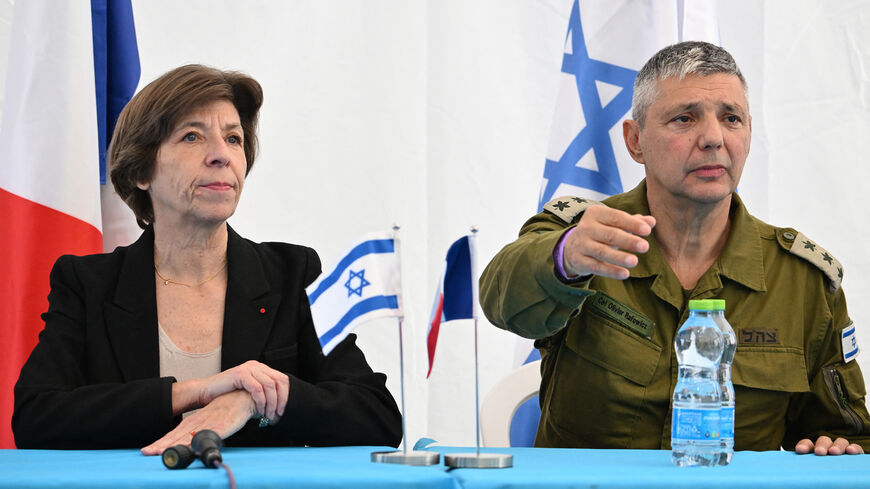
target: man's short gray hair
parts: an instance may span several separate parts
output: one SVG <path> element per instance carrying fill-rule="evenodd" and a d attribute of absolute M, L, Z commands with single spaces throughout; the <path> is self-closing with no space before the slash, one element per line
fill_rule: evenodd
<path fill-rule="evenodd" d="M 632 104 L 632 117 L 642 128 L 645 122 L 646 113 L 656 96 L 657 83 L 661 80 L 672 77 L 676 77 L 681 80 L 689 75 L 705 76 L 720 73 L 738 76 L 748 100 L 747 85 L 744 77 L 732 56 L 725 50 L 708 42 L 688 41 L 668 46 L 657 53 L 648 61 L 639 72 L 634 84 Z"/>

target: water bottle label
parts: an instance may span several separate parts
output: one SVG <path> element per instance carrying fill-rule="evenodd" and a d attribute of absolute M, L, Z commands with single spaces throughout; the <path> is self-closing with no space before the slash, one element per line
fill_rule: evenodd
<path fill-rule="evenodd" d="M 721 409 L 720 420 L 720 437 L 724 439 L 734 439 L 734 407 L 724 407 Z"/>
<path fill-rule="evenodd" d="M 671 436 L 673 440 L 718 440 L 720 437 L 720 409 L 701 409 L 681 408 L 675 407 L 673 411 L 672 432 Z"/>

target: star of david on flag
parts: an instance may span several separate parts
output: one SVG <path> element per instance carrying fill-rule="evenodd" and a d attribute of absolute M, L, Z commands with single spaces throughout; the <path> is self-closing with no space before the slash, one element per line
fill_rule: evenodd
<path fill-rule="evenodd" d="M 321 274 L 307 289 L 314 325 L 324 353 L 328 353 L 361 323 L 377 318 L 402 316 L 401 272 L 398 239 L 387 233 L 368 235 L 350 247 L 330 270 Z"/>
<path fill-rule="evenodd" d="M 454 242 L 448 250 L 445 265 L 445 269 L 437 288 L 427 336 L 427 347 L 429 363 L 427 378 L 431 374 L 440 326 L 444 322 L 459 319 L 473 319 L 475 315 L 475 305 L 477 301 L 477 281 L 474 272 L 474 255 L 473 236 L 466 235 Z"/>
<path fill-rule="evenodd" d="M 348 297 L 354 294 L 362 297 L 362 290 L 365 286 L 370 285 L 370 282 L 365 279 L 365 269 L 363 269 L 358 272 L 351 270 L 349 272 L 349 276 L 344 286 L 347 288 Z M 354 279 L 358 279 L 355 282 Z"/>

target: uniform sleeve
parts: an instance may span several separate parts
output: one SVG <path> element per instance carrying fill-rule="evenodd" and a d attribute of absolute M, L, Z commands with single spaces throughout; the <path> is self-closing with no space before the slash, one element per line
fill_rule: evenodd
<path fill-rule="evenodd" d="M 284 415 L 278 424 L 264 429 L 258 429 L 255 422 L 249 422 L 245 428 L 231 438 L 233 445 L 293 445 L 326 446 L 353 445 L 398 446 L 402 439 L 401 416 L 395 401 L 386 386 L 386 375 L 372 371 L 362 352 L 355 343 L 356 336 L 351 334 L 336 346 L 327 357 L 323 355 L 313 324 L 307 296 L 303 291 L 298 299 L 299 322 L 298 337 L 299 369 L 297 374 L 289 374 L 289 396 Z M 320 263 L 315 252 L 309 249 L 307 270 L 304 275 L 306 285 L 319 275 Z"/>
<path fill-rule="evenodd" d="M 841 336 L 843 329 L 853 324 L 848 316 L 843 289 L 839 288 L 834 294 L 826 294 L 831 316 L 830 322 L 819 334 L 819 360 L 810 380 L 810 392 L 796 396 L 789 410 L 789 424 L 783 443 L 784 448 L 793 450 L 796 443 L 805 437 L 814 441 L 820 436 L 825 435 L 832 438 L 843 437 L 862 446 L 866 452 L 870 452 L 870 418 L 865 403 L 866 390 L 863 376 L 857 361 L 845 362 L 842 354 Z"/>
<path fill-rule="evenodd" d="M 588 290 L 589 280 L 571 283 L 566 283 L 559 279 L 554 265 L 553 251 L 560 238 L 568 228 L 565 223 L 549 213 L 544 212 L 535 216 L 525 223 L 517 240 L 503 248 L 486 267 L 480 279 L 479 285 L 481 306 L 488 320 L 497 326 L 527 338 L 539 339 L 547 337 L 562 329 L 588 296 L 594 292 Z"/>
<path fill-rule="evenodd" d="M 86 322 L 89 314 L 83 287 L 76 272 L 74 257 L 63 256 L 55 263 L 50 276 L 49 310 L 42 315 L 45 326 L 39 337 L 39 341 L 23 367 L 15 387 L 15 399 L 12 423 L 16 444 L 19 448 L 70 449 L 141 447 L 157 439 L 171 429 L 178 420 L 171 414 L 171 392 L 172 378 L 157 378 L 121 383 L 93 383 L 87 359 L 88 345 Z"/>

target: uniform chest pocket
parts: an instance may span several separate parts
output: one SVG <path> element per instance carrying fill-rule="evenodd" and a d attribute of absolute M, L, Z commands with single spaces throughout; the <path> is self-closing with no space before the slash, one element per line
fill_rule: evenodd
<path fill-rule="evenodd" d="M 803 352 L 797 348 L 785 346 L 769 346 L 759 347 L 740 345 L 736 353 L 732 369 L 732 380 L 734 384 L 756 389 L 786 392 L 806 392 L 810 390 L 807 378 L 807 370 L 804 358 Z"/>
<path fill-rule="evenodd" d="M 644 406 L 647 390 L 662 356 L 661 347 L 588 308 L 584 308 L 579 318 L 570 325 L 555 367 L 549 412 L 554 424 L 561 430 L 568 432 L 577 446 L 618 447 L 630 447 L 635 424 Z"/>
<path fill-rule="evenodd" d="M 298 369 L 298 343 L 287 346 L 264 351 L 263 356 L 263 363 L 279 371 L 287 373 L 297 373 Z"/>
<path fill-rule="evenodd" d="M 648 385 L 654 374 L 661 356 L 662 348 L 651 341 L 636 334 L 594 311 L 589 311 L 581 316 L 581 324 L 569 330 L 566 340 L 566 346 L 590 362 L 619 375 L 637 384 L 644 386 Z"/>
<path fill-rule="evenodd" d="M 794 393 L 806 392 L 810 390 L 803 352 L 798 348 L 787 346 L 753 346 L 739 345 L 732 368 L 732 379 L 735 391 L 735 449 L 765 450 L 776 449 L 783 438 L 786 428 L 786 417 L 790 399 Z"/>

